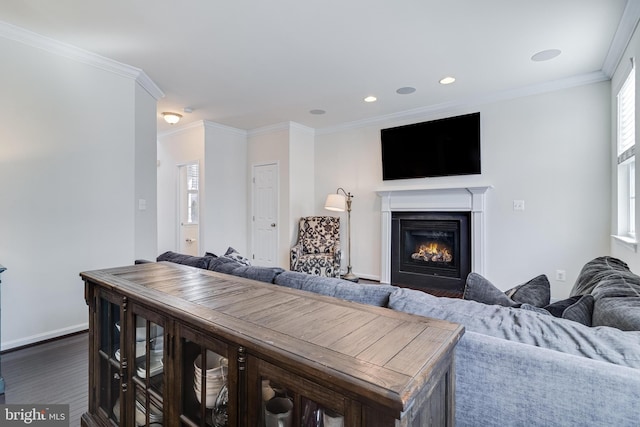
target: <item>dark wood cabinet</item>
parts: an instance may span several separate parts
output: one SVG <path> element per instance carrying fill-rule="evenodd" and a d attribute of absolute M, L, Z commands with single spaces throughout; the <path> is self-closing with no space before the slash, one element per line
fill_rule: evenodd
<path fill-rule="evenodd" d="M 445 426 L 454 424 L 454 349 L 464 330 L 459 325 L 346 301 L 237 277 L 169 263 L 151 263 L 82 273 L 85 284 L 85 296 L 90 310 L 89 409 L 82 417 L 83 426 L 292 426 L 314 427 L 355 426 Z"/>
<path fill-rule="evenodd" d="M 240 374 L 239 363 L 242 363 L 244 351 L 231 343 L 227 343 L 191 327 L 179 324 L 177 328 L 176 345 L 175 375 L 173 379 L 177 387 L 172 388 L 178 393 L 174 398 L 176 405 L 176 412 L 172 419 L 180 421 L 180 425 L 195 426 L 232 426 L 239 425 L 238 381 L 244 382 L 244 375 Z M 208 367 L 202 375 L 203 367 Z M 228 408 L 237 408 L 229 412 Z M 174 425 L 173 422 L 165 425 Z"/>

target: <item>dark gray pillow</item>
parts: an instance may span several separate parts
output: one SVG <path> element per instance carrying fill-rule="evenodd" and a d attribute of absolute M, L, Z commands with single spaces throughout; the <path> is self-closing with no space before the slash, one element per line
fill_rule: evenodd
<path fill-rule="evenodd" d="M 543 307 L 550 304 L 550 284 L 546 275 L 540 275 L 525 283 L 510 289 L 505 292 L 506 295 L 516 302 L 529 304 L 535 307 Z"/>
<path fill-rule="evenodd" d="M 284 269 L 277 267 L 246 266 L 242 266 L 234 269 L 233 271 L 233 275 L 260 281 L 268 283 L 274 283 L 276 276 L 284 271 Z"/>
<path fill-rule="evenodd" d="M 548 305 L 543 308 L 548 311 L 555 317 L 562 317 L 562 313 L 570 306 L 578 302 L 583 296 L 577 295 L 578 296 L 573 296 L 566 299 L 557 301 Z"/>
<path fill-rule="evenodd" d="M 179 264 L 192 266 L 204 269 L 207 269 L 208 267 L 210 257 L 201 257 L 193 256 L 177 253 L 170 251 L 168 251 L 156 257 L 158 262 L 163 261 L 167 261 Z"/>
<path fill-rule="evenodd" d="M 589 294 L 580 296 L 580 295 L 570 297 L 566 299 L 555 302 L 544 307 L 551 314 L 555 317 L 562 318 L 578 322 L 586 326 L 592 326 L 592 321 L 594 305 L 594 299 L 592 295 Z"/>
<path fill-rule="evenodd" d="M 488 280 L 479 274 L 472 272 L 467 278 L 463 295 L 463 299 L 470 300 L 487 304 L 498 305 L 509 307 L 519 307 L 523 304 L 527 304 L 539 308 L 549 304 L 550 294 L 550 283 L 545 275 L 538 276 L 525 283 L 512 288 L 506 292 L 503 292 L 495 286 Z"/>
<path fill-rule="evenodd" d="M 640 277 L 629 270 L 628 265 L 624 262 L 616 258 L 606 256 L 596 258 L 586 264 L 581 271 L 572 290 L 571 295 L 591 294 L 594 299 L 594 303 L 592 319 L 592 326 L 608 326 L 624 330 L 640 330 Z"/>
<path fill-rule="evenodd" d="M 569 296 L 582 295 L 591 293 L 594 289 L 601 281 L 618 272 L 629 272 L 629 267 L 624 261 L 610 256 L 602 256 L 594 259 L 586 263 L 581 270 L 571 291 Z"/>
<path fill-rule="evenodd" d="M 575 321 L 587 326 L 592 326 L 592 319 L 594 307 L 594 299 L 592 295 L 587 294 L 582 296 L 579 300 L 565 309 L 562 314 L 562 318 Z"/>
<path fill-rule="evenodd" d="M 519 307 L 521 304 L 514 301 L 484 277 L 476 273 L 472 272 L 467 277 L 463 295 L 463 299 L 479 302 L 492 305 L 499 305 L 509 307 Z"/>
<path fill-rule="evenodd" d="M 209 263 L 207 267 L 208 270 L 214 271 L 222 273 L 230 274 L 236 269 L 244 265 L 236 261 L 229 258 L 222 256 L 224 257 L 216 257 L 218 258 L 209 257 Z"/>

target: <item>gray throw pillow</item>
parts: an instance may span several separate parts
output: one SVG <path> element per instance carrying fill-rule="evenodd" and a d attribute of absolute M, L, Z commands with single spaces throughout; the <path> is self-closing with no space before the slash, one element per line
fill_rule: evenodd
<path fill-rule="evenodd" d="M 565 309 L 562 314 L 562 318 L 575 321 L 587 326 L 592 326 L 592 318 L 594 306 L 594 299 L 592 295 L 588 294 L 582 296 L 579 300 Z"/>
<path fill-rule="evenodd" d="M 512 288 L 504 293 L 488 280 L 479 274 L 472 272 L 467 278 L 463 295 L 463 299 L 494 305 L 499 305 L 509 307 L 519 307 L 523 304 L 527 304 L 535 307 L 543 307 L 549 304 L 550 296 L 550 283 L 545 275 L 538 276 L 525 283 Z"/>
<path fill-rule="evenodd" d="M 244 265 L 228 257 L 223 256 L 214 258 L 209 256 L 209 263 L 207 267 L 208 270 L 215 271 L 221 273 L 230 274 L 236 269 L 244 266 Z"/>
<path fill-rule="evenodd" d="M 463 295 L 463 299 L 479 302 L 492 305 L 499 305 L 509 307 L 519 307 L 521 304 L 514 301 L 484 277 L 476 273 L 472 272 L 467 277 Z"/>
<path fill-rule="evenodd" d="M 608 256 L 602 256 L 593 259 L 585 264 L 581 270 L 571 291 L 570 296 L 582 295 L 592 293 L 595 287 L 599 285 L 604 280 L 617 273 L 626 273 L 630 271 L 628 266 L 623 260 Z"/>
<path fill-rule="evenodd" d="M 555 317 L 561 318 L 564 311 L 570 306 L 578 302 L 582 298 L 581 294 L 576 296 L 572 296 L 566 299 L 556 301 L 544 307 L 544 309 L 548 311 Z"/>
<path fill-rule="evenodd" d="M 267 283 L 274 283 L 275 277 L 284 271 L 284 269 L 277 267 L 248 266 L 247 266 L 244 266 L 233 269 L 233 275 L 246 278 L 255 280 Z"/>
<path fill-rule="evenodd" d="M 602 256 L 589 261 L 582 269 L 571 292 L 571 296 L 591 294 L 594 299 L 592 319 L 592 326 L 608 326 L 623 330 L 640 331 L 640 277 L 629 270 L 628 264 L 614 257 Z"/>
<path fill-rule="evenodd" d="M 543 307 L 550 304 L 550 284 L 546 275 L 540 275 L 525 283 L 512 288 L 505 292 L 506 295 L 516 302 L 527 304 L 537 307 Z"/>
<path fill-rule="evenodd" d="M 163 261 L 167 261 L 179 264 L 205 269 L 207 268 L 209 261 L 210 257 L 204 257 L 192 256 L 178 253 L 170 251 L 167 251 L 157 257 L 156 261 L 160 262 Z"/>

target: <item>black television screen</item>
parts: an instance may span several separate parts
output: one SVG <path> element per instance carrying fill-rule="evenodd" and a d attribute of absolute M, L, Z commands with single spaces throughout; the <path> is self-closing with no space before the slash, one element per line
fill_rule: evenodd
<path fill-rule="evenodd" d="M 470 114 L 397 127 L 381 130 L 383 180 L 389 180 L 443 176 L 481 174 L 480 135 L 480 112 Z"/>

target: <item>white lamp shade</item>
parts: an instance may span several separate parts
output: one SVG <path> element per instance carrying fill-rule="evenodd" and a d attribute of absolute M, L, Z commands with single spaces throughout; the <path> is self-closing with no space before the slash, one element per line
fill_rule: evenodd
<path fill-rule="evenodd" d="M 345 211 L 346 200 L 345 196 L 337 193 L 333 193 L 328 195 L 325 203 L 325 209 L 332 211 L 336 211 L 341 212 Z"/>
<path fill-rule="evenodd" d="M 170 124 L 175 124 L 179 122 L 182 117 L 182 115 L 175 113 L 167 112 L 163 112 L 162 115 L 165 121 Z"/>

